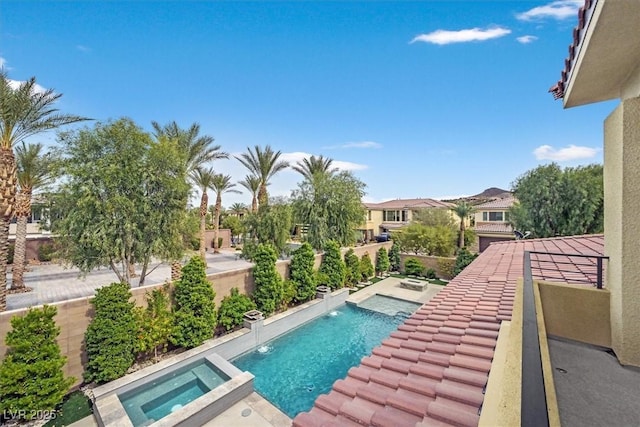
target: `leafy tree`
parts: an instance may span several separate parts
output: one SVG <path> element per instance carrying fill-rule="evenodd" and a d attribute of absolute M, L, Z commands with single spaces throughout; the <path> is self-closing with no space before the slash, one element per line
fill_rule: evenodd
<path fill-rule="evenodd" d="M 293 281 L 287 279 L 283 281 L 282 290 L 282 299 L 280 303 L 280 306 L 285 308 L 289 306 L 290 303 L 296 299 L 297 289 Z"/>
<path fill-rule="evenodd" d="M 412 221 L 422 224 L 422 225 L 432 227 L 443 226 L 454 227 L 455 223 L 449 210 L 445 208 L 422 208 L 413 212 Z"/>
<path fill-rule="evenodd" d="M 284 161 L 280 160 L 281 151 L 274 152 L 268 144 L 264 149 L 256 145 L 253 150 L 248 146 L 247 152 L 235 157 L 250 171 L 253 176 L 260 178 L 260 184 L 258 192 L 258 206 L 266 206 L 268 203 L 268 197 L 267 186 L 274 175 L 288 167 L 288 163 Z"/>
<path fill-rule="evenodd" d="M 515 228 L 522 231 L 531 231 L 534 236 L 541 238 L 548 237 L 600 233 L 604 227 L 604 207 L 603 166 L 593 165 L 562 169 L 556 163 L 551 164 L 540 166 L 527 172 L 516 180 L 512 186 L 517 202 L 510 210 L 510 218 Z"/>
<path fill-rule="evenodd" d="M 254 237 L 257 244 L 270 244 L 279 253 L 283 253 L 290 235 L 292 224 L 291 207 L 286 204 L 279 201 L 270 205 L 260 207 L 257 214 L 249 214 L 245 220 L 245 224 L 249 235 Z M 245 246 L 249 249 L 252 245 L 247 245 L 245 241 Z M 247 252 L 248 258 L 252 259 L 249 252 Z"/>
<path fill-rule="evenodd" d="M 234 188 L 237 185 L 231 182 L 231 175 L 216 174 L 214 177 L 211 188 L 213 189 L 216 194 L 216 196 L 214 226 L 214 251 L 218 253 L 218 241 L 221 211 L 222 207 L 222 193 L 242 193 Z"/>
<path fill-rule="evenodd" d="M 222 222 L 222 228 L 229 229 L 232 237 L 236 238 L 244 232 L 244 226 L 241 220 L 236 216 L 227 216 Z"/>
<path fill-rule="evenodd" d="M 158 350 L 166 351 L 169 339 L 173 331 L 173 316 L 171 310 L 171 304 L 166 285 L 164 288 L 155 289 L 146 294 L 147 307 L 143 309 L 142 307 L 136 307 L 136 313 L 138 329 L 135 351 L 138 353 L 146 353 L 152 351 L 155 359 L 158 360 Z"/>
<path fill-rule="evenodd" d="M 296 165 L 292 166 L 292 169 L 303 175 L 306 180 L 312 181 L 319 176 L 325 177 L 323 176 L 331 175 L 337 172 L 339 168 L 332 167 L 333 160 L 329 158 L 325 158 L 321 155 L 317 157 L 313 155 L 309 157 L 297 162 Z"/>
<path fill-rule="evenodd" d="M 174 298 L 175 302 L 174 319 L 174 329 L 170 341 L 176 345 L 188 348 L 200 346 L 205 340 L 212 338 L 216 324 L 217 317 L 215 310 L 215 293 L 211 283 L 207 280 L 204 261 L 198 256 L 194 256 L 182 269 L 182 277 L 175 285 Z"/>
<path fill-rule="evenodd" d="M 255 252 L 253 260 L 255 264 L 253 271 L 254 280 L 256 289 L 254 295 L 254 299 L 259 310 L 267 316 L 276 311 L 279 307 L 283 299 L 283 282 L 281 277 L 276 268 L 277 255 L 273 247 L 268 244 L 259 244 Z"/>
<path fill-rule="evenodd" d="M 238 288 L 232 288 L 230 295 L 225 296 L 221 302 L 220 308 L 218 314 L 218 323 L 228 331 L 238 326 L 243 324 L 243 314 L 249 311 L 256 309 L 256 304 L 247 296 L 243 294 L 240 294 Z"/>
<path fill-rule="evenodd" d="M 419 223 L 414 223 L 402 228 L 401 232 L 396 234 L 395 239 L 403 252 L 412 252 L 416 254 L 425 254 L 439 256 L 449 256 L 453 254 L 455 248 L 456 236 L 456 232 L 453 227 L 445 226 L 426 226 Z"/>
<path fill-rule="evenodd" d="M 85 333 L 85 346 L 88 359 L 84 375 L 86 381 L 100 383 L 108 382 L 124 375 L 134 362 L 135 358 L 134 351 L 137 325 L 134 310 L 135 303 L 130 302 L 131 294 L 128 284 L 122 283 L 112 283 L 112 284 L 98 289 L 92 301 L 95 311 L 95 315 Z"/>
<path fill-rule="evenodd" d="M 376 274 L 374 268 L 372 261 L 368 252 L 365 252 L 362 256 L 360 262 L 360 267 L 361 277 L 363 281 L 367 281 Z"/>
<path fill-rule="evenodd" d="M 400 247 L 399 245 L 395 240 L 389 251 L 389 255 L 390 267 L 391 271 L 400 271 L 401 260 L 400 255 Z"/>
<path fill-rule="evenodd" d="M 335 240 L 340 246 L 347 246 L 356 242 L 356 230 L 362 223 L 365 213 L 361 200 L 364 195 L 365 184 L 356 178 L 350 172 L 345 171 L 338 173 L 321 175 L 317 174 L 313 176 L 313 180 L 306 179 L 298 184 L 298 189 L 292 192 L 292 204 L 296 223 L 308 224 L 307 241 L 316 249 L 322 249 L 328 240 Z"/>
<path fill-rule="evenodd" d="M 59 138 L 63 146 L 62 168 L 67 178 L 55 202 L 66 215 L 54 223 L 54 230 L 60 237 L 60 256 L 85 273 L 99 266 L 109 266 L 122 282 L 131 284 L 131 265 L 139 262 L 142 267 L 138 284 L 143 285 L 152 259 L 173 260 L 181 258 L 184 249 L 182 231 L 185 203 L 189 188 L 185 180 L 184 160 L 176 145 L 166 139 L 156 142 L 129 119 L 121 119 L 114 122 L 100 123 L 93 128 L 64 133 Z"/>
<path fill-rule="evenodd" d="M 295 299 L 302 302 L 307 301 L 315 297 L 316 291 L 316 285 L 314 271 L 315 254 L 311 246 L 305 242 L 299 248 L 294 251 L 290 266 L 290 279 L 294 286 L 296 291 L 295 295 Z"/>
<path fill-rule="evenodd" d="M 52 89 L 41 91 L 34 77 L 17 85 L 9 78 L 4 70 L 0 70 L 0 311 L 4 311 L 6 307 L 6 271 L 8 256 L 9 225 L 15 213 L 15 208 L 18 179 L 16 162 L 13 150 L 15 145 L 34 135 L 58 128 L 65 125 L 87 120 L 83 117 L 60 113 L 53 105 L 63 96 Z"/>
<path fill-rule="evenodd" d="M 473 254 L 469 252 L 466 248 L 462 248 L 458 253 L 453 271 L 454 276 L 458 275 L 467 266 L 476 258 L 477 258 L 478 254 Z"/>
<path fill-rule="evenodd" d="M 344 256 L 344 261 L 346 269 L 345 282 L 350 285 L 354 286 L 358 284 L 362 276 L 361 270 L 360 260 L 352 248 L 349 248 Z"/>
<path fill-rule="evenodd" d="M 390 267 L 390 262 L 388 253 L 385 247 L 380 247 L 377 252 L 376 263 L 376 271 L 379 275 L 388 271 Z"/>
<path fill-rule="evenodd" d="M 408 258 L 405 262 L 405 274 L 410 275 L 414 275 L 418 276 L 422 274 L 425 268 L 419 260 L 415 258 Z"/>
<path fill-rule="evenodd" d="M 31 419 L 40 411 L 52 410 L 61 402 L 75 380 L 74 378 L 65 378 L 62 369 L 67 360 L 62 355 L 56 339 L 61 329 L 55 325 L 54 317 L 57 311 L 55 307 L 45 305 L 42 309 L 30 308 L 24 316 L 14 316 L 11 320 L 12 330 L 8 332 L 5 341 L 8 348 L 5 359 L 0 365 L 0 412 L 6 415 L 11 412 L 23 411 L 25 419 Z"/>
<path fill-rule="evenodd" d="M 247 175 L 244 180 L 240 181 L 239 184 L 247 189 L 251 193 L 252 197 L 252 203 L 251 212 L 255 214 L 258 210 L 258 193 L 260 189 L 261 180 L 259 177 L 252 175 Z"/>
<path fill-rule="evenodd" d="M 346 274 L 346 267 L 344 262 L 341 257 L 340 248 L 337 242 L 329 240 L 325 245 L 324 250 L 324 254 L 320 265 L 319 272 L 327 276 L 327 284 L 332 290 L 342 288 L 345 282 Z"/>
<path fill-rule="evenodd" d="M 459 226 L 460 228 L 459 232 L 458 247 L 461 248 L 465 246 L 465 238 L 466 222 L 468 218 L 475 210 L 472 205 L 465 201 L 460 201 L 453 207 L 451 209 L 458 217 L 460 220 Z"/>

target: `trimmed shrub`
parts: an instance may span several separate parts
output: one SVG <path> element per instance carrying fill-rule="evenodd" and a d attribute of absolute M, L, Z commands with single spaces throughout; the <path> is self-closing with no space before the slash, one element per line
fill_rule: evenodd
<path fill-rule="evenodd" d="M 387 250 L 381 246 L 377 252 L 376 261 L 376 271 L 379 275 L 388 271 L 390 267 L 390 262 Z"/>
<path fill-rule="evenodd" d="M 168 293 L 168 285 L 160 289 L 155 289 L 146 293 L 146 297 L 147 305 L 146 309 L 141 307 L 136 307 L 137 329 L 138 330 L 135 351 L 138 353 L 147 353 L 153 351 L 154 358 L 158 360 L 158 349 L 165 353 L 167 348 L 170 337 L 173 331 L 173 315 L 171 311 L 171 302 Z"/>
<path fill-rule="evenodd" d="M 422 274 L 424 270 L 424 266 L 422 264 L 418 259 L 414 258 L 408 258 L 405 262 L 405 274 L 410 275 L 414 275 L 418 276 Z"/>
<path fill-rule="evenodd" d="M 199 346 L 206 340 L 212 338 L 217 320 L 214 301 L 215 293 L 211 283 L 207 280 L 204 261 L 198 256 L 194 256 L 182 269 L 181 279 L 176 282 L 174 296 L 175 301 L 174 320 L 174 329 L 170 341 L 176 345 L 188 348 Z"/>
<path fill-rule="evenodd" d="M 328 279 L 326 284 L 333 290 L 342 288 L 344 284 L 346 276 L 346 267 L 344 262 L 341 257 L 339 245 L 334 241 L 329 241 L 325 244 L 324 253 L 319 270 L 322 273 L 326 275 Z"/>
<path fill-rule="evenodd" d="M 458 253 L 453 271 L 454 276 L 458 275 L 467 266 L 477 258 L 478 254 L 473 254 L 469 252 L 466 248 L 461 248 Z"/>
<path fill-rule="evenodd" d="M 61 355 L 60 348 L 56 340 L 60 331 L 53 319 L 57 312 L 55 307 L 45 305 L 40 309 L 29 309 L 24 316 L 14 316 L 11 320 L 12 330 L 8 332 L 5 341 L 8 348 L 6 356 L 0 367 L 0 412 L 6 417 L 14 413 L 18 418 L 33 419 L 39 412 L 52 410 L 59 405 L 75 380 L 74 378 L 65 378 L 62 369 L 67 359 Z"/>
<path fill-rule="evenodd" d="M 316 282 L 314 272 L 314 266 L 315 256 L 312 248 L 310 244 L 306 242 L 294 251 L 290 266 L 290 279 L 294 287 L 294 298 L 298 301 L 303 302 L 314 298 L 316 293 Z"/>
<path fill-rule="evenodd" d="M 38 248 L 38 260 L 42 262 L 48 262 L 52 260 L 55 254 L 56 249 L 54 244 L 52 243 L 42 243 Z"/>
<path fill-rule="evenodd" d="M 440 257 L 442 258 L 437 258 L 438 269 L 442 277 L 446 279 L 450 279 L 454 277 L 453 271 L 455 267 L 455 259 L 449 258 L 444 258 Z"/>
<path fill-rule="evenodd" d="M 296 295 L 296 287 L 293 281 L 289 280 L 284 280 L 283 283 L 282 294 L 281 307 L 287 308 L 291 302 L 295 299 Z"/>
<path fill-rule="evenodd" d="M 360 280 L 361 276 L 360 265 L 360 260 L 351 247 L 345 254 L 344 259 L 345 264 L 346 268 L 346 284 L 353 286 L 357 285 Z"/>
<path fill-rule="evenodd" d="M 95 315 L 88 327 L 85 336 L 85 343 L 88 362 L 84 375 L 86 381 L 100 383 L 108 382 L 124 375 L 134 362 L 135 358 L 134 352 L 135 346 L 136 321 L 134 313 L 134 303 L 129 301 L 131 297 L 129 286 L 124 283 L 113 283 L 97 290 L 95 296 L 91 301 L 95 309 Z"/>
<path fill-rule="evenodd" d="M 238 288 L 232 288 L 230 295 L 225 296 L 221 302 L 218 314 L 218 323 L 228 331 L 243 323 L 243 314 L 248 311 L 256 309 L 256 304 L 246 295 L 240 294 Z"/>
<path fill-rule="evenodd" d="M 283 282 L 281 277 L 276 268 L 277 256 L 275 250 L 271 245 L 265 244 L 259 244 L 256 249 L 253 259 L 255 265 L 253 272 L 256 290 L 254 294 L 254 299 L 258 309 L 267 316 L 276 311 L 281 305 L 283 298 Z"/>
<path fill-rule="evenodd" d="M 390 270 L 396 272 L 400 271 L 401 263 L 400 252 L 400 248 L 398 242 L 394 242 L 388 254 L 390 263 Z"/>
<path fill-rule="evenodd" d="M 428 268 L 425 273 L 425 277 L 429 279 L 435 279 L 437 278 L 436 271 L 432 268 Z"/>
<path fill-rule="evenodd" d="M 372 261 L 368 252 L 365 252 L 362 256 L 360 262 L 360 266 L 361 278 L 363 281 L 367 281 L 376 274 L 374 268 Z"/>

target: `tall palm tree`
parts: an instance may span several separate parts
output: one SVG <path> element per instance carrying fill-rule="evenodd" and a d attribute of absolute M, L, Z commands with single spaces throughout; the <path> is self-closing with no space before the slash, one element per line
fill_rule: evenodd
<path fill-rule="evenodd" d="M 26 145 L 23 140 L 22 145 L 16 146 L 16 159 L 18 171 L 19 192 L 16 197 L 15 215 L 17 219 L 17 223 L 13 271 L 12 289 L 21 289 L 25 287 L 23 277 L 25 271 L 27 223 L 31 213 L 31 198 L 34 190 L 50 184 L 53 179 L 52 166 L 52 157 L 47 153 L 43 153 L 43 147 L 40 143 Z"/>
<path fill-rule="evenodd" d="M 163 126 L 152 120 L 152 125 L 154 129 L 154 135 L 156 139 L 163 138 L 168 138 L 175 141 L 178 145 L 181 151 L 185 154 L 186 175 L 191 180 L 196 170 L 203 167 L 208 163 L 216 160 L 229 158 L 229 154 L 221 150 L 221 145 L 214 145 L 214 138 L 207 135 L 200 135 L 200 125 L 194 122 L 189 128 L 185 129 L 180 128 L 177 123 L 173 121 Z M 179 279 L 181 274 L 181 262 L 177 260 L 171 264 L 171 280 L 175 281 Z M 204 260 L 205 249 L 204 253 L 202 247 L 204 240 L 201 235 L 200 250 Z M 197 188 L 201 187 L 192 182 Z M 184 201 L 186 207 L 187 200 Z"/>
<path fill-rule="evenodd" d="M 473 206 L 466 201 L 460 201 L 453 207 L 451 209 L 460 219 L 460 227 L 458 245 L 459 249 L 464 247 L 464 238 L 466 227 L 466 222 L 468 218 L 475 210 Z"/>
<path fill-rule="evenodd" d="M 222 193 L 242 193 L 234 188 L 236 184 L 231 182 L 231 175 L 216 174 L 213 180 L 211 187 L 216 194 L 215 212 L 214 229 L 214 240 L 213 245 L 215 253 L 219 252 L 218 240 L 220 221 L 220 216 L 222 204 Z"/>
<path fill-rule="evenodd" d="M 206 230 L 206 217 L 208 209 L 208 196 L 207 191 L 212 188 L 215 176 L 216 175 L 213 168 L 205 169 L 200 167 L 193 170 L 190 176 L 192 181 L 199 189 L 202 193 L 200 207 L 200 243 L 199 247 L 200 255 L 206 266 L 206 242 L 205 238 Z"/>
<path fill-rule="evenodd" d="M 258 208 L 258 193 L 260 188 L 261 180 L 259 177 L 252 175 L 247 175 L 244 180 L 243 180 L 238 183 L 251 192 L 252 196 L 252 203 L 251 212 L 253 213 L 257 212 Z"/>
<path fill-rule="evenodd" d="M 267 187 L 271 178 L 276 174 L 289 166 L 287 162 L 279 160 L 281 155 L 281 151 L 274 152 L 268 144 L 264 150 L 259 146 L 256 145 L 253 150 L 248 146 L 247 153 L 243 153 L 236 157 L 252 174 L 260 179 L 260 185 L 258 193 L 258 206 L 266 206 L 268 203 L 268 198 Z"/>
<path fill-rule="evenodd" d="M 55 93 L 53 89 L 41 90 L 33 77 L 25 82 L 17 84 L 8 78 L 4 70 L 0 70 L 0 311 L 4 311 L 6 307 L 6 271 L 7 265 L 9 225 L 15 210 L 17 187 L 17 166 L 13 150 L 15 145 L 29 137 L 70 124 L 89 119 L 79 116 L 64 114 L 52 106 L 63 95 Z"/>
<path fill-rule="evenodd" d="M 331 175 L 339 170 L 337 168 L 332 166 L 333 160 L 329 158 L 326 158 L 321 155 L 317 157 L 313 155 L 308 158 L 305 158 L 301 161 L 299 161 L 291 168 L 303 175 L 304 178 L 310 181 L 313 181 L 315 176 L 322 175 Z"/>

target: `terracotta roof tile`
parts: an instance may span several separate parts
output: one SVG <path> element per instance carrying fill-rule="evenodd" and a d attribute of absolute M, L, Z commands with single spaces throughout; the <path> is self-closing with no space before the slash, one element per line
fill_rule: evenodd
<path fill-rule="evenodd" d="M 366 203 L 364 204 L 367 209 L 373 210 L 396 209 L 411 209 L 434 208 L 449 208 L 455 206 L 452 203 L 444 202 L 438 200 L 427 198 L 417 198 L 415 199 L 401 199 L 391 200 L 379 203 Z"/>
<path fill-rule="evenodd" d="M 515 202 L 515 197 L 504 197 L 502 198 L 496 198 L 492 200 L 475 206 L 475 210 L 478 211 L 492 209 L 507 209 L 511 207 Z"/>
<path fill-rule="evenodd" d="M 371 425 L 375 427 L 415 427 L 418 422 L 423 418 L 412 414 L 399 410 L 390 406 L 388 406 L 383 409 L 376 411 L 371 420 Z"/>
<path fill-rule="evenodd" d="M 434 402 L 429 405 L 428 414 L 435 419 L 444 421 L 454 426 L 461 427 L 474 427 L 478 425 L 479 417 L 480 416 L 460 411 L 451 411 L 450 405 Z"/>

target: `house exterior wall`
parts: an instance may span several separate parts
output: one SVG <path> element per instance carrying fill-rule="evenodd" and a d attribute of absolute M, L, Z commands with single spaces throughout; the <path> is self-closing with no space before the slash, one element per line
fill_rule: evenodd
<path fill-rule="evenodd" d="M 612 346 L 621 363 L 640 366 L 640 297 L 640 269 L 637 264 L 640 253 L 640 223 L 637 219 L 637 215 L 640 210 L 640 118 L 640 98 L 623 100 L 605 121 L 604 128 L 604 195 L 605 217 L 605 255 L 611 257 L 606 272 L 606 287 L 611 291 L 611 330 Z"/>

